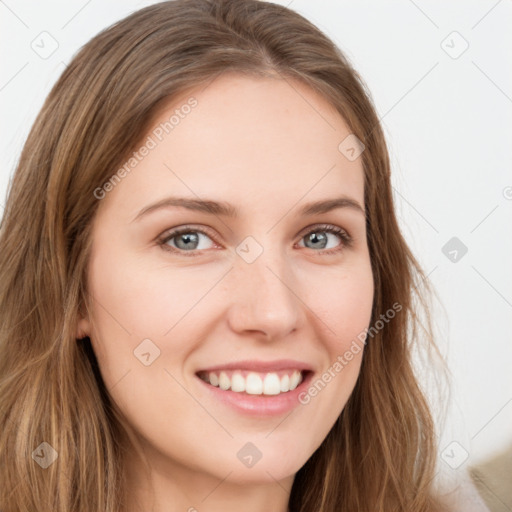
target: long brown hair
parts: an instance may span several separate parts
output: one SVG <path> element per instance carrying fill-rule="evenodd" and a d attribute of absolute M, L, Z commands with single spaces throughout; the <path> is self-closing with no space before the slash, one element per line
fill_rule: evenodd
<path fill-rule="evenodd" d="M 96 36 L 78 52 L 52 89 L 26 141 L 10 187 L 0 232 L 0 509 L 4 512 L 46 510 L 57 512 L 118 512 L 124 496 L 123 453 L 130 436 L 105 388 L 88 339 L 76 340 L 77 313 L 87 305 L 86 275 L 92 222 L 99 203 L 94 191 L 108 181 L 140 139 L 160 105 L 230 70 L 252 76 L 274 76 L 303 82 L 330 101 L 365 147 L 361 156 L 364 169 L 367 234 L 375 286 L 371 325 L 398 302 L 403 310 L 368 341 L 356 387 L 327 438 L 296 475 L 289 504 L 293 512 L 378 511 L 433 511 L 441 508 L 432 490 L 436 450 L 433 420 L 412 369 L 411 347 L 420 329 L 430 332 L 418 319 L 417 308 L 425 305 L 426 277 L 403 239 L 394 212 L 388 151 L 375 109 L 364 83 L 338 48 L 308 20 L 282 6 L 255 0 L 177 0 L 152 5 L 125 18 Z M 44 472 L 35 459 L 54 456 L 59 456 Z"/>

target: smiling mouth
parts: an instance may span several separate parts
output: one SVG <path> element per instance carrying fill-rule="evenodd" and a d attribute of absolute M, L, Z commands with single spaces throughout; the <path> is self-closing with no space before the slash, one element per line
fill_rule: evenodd
<path fill-rule="evenodd" d="M 271 372 L 259 372 L 239 370 L 212 371 L 208 372 L 204 371 L 196 375 L 205 382 L 224 391 L 231 391 L 237 393 L 243 393 L 251 395 L 257 395 L 274 396 L 284 394 L 294 390 L 304 379 L 308 371 L 303 370 L 294 369 Z"/>

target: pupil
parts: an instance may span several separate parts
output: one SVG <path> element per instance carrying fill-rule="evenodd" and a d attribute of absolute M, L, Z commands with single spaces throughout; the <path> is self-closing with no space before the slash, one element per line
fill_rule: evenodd
<path fill-rule="evenodd" d="M 188 234 L 182 234 L 178 239 L 178 241 L 184 241 L 184 245 L 185 247 L 189 247 L 194 244 L 192 243 L 198 241 L 194 239 L 198 236 L 190 233 L 186 233 Z"/>
<path fill-rule="evenodd" d="M 326 236 L 325 235 L 321 235 L 320 237 L 315 233 L 314 233 L 310 235 L 310 241 L 315 242 L 325 242 L 326 238 Z M 322 246 L 323 248 L 323 245 Z"/>

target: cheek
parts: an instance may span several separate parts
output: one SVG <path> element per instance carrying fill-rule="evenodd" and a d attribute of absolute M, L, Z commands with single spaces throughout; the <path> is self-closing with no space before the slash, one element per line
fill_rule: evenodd
<path fill-rule="evenodd" d="M 317 326 L 322 326 L 323 338 L 321 338 L 322 348 L 325 352 L 326 356 L 322 374 L 318 376 L 319 384 L 311 388 L 311 398 L 321 391 L 324 396 L 323 404 L 328 408 L 324 412 L 333 421 L 341 411 L 354 386 L 359 374 L 363 354 L 366 331 L 370 323 L 374 294 L 373 277 L 369 260 L 323 276 L 315 281 L 317 285 L 308 298 L 310 306 L 321 321 L 317 321 Z"/>
<path fill-rule="evenodd" d="M 362 264 L 317 276 L 314 289 L 308 294 L 308 304 L 322 322 L 325 328 L 325 337 L 324 341 L 328 348 L 331 359 L 344 352 L 357 337 L 367 328 L 370 321 L 374 295 L 373 276 L 369 262 L 360 262 Z"/>
<path fill-rule="evenodd" d="M 145 432 L 164 440 L 171 419 L 185 417 L 190 413 L 191 405 L 186 394 L 170 375 L 174 375 L 181 382 L 182 376 L 175 367 L 191 349 L 190 344 L 178 340 L 194 338 L 194 333 L 187 331 L 188 337 L 179 336 L 178 331 L 189 325 L 185 314 L 199 299 L 199 290 L 189 286 L 186 280 L 180 277 L 180 272 L 168 268 L 150 269 L 135 258 L 121 257 L 113 264 L 117 257 L 113 248 L 91 258 L 89 280 L 91 293 L 94 297 L 91 314 L 92 333 L 91 342 L 99 364 L 102 377 L 110 395 L 132 427 L 136 428 L 139 434 Z M 164 344 L 172 338 L 172 351 Z M 178 323 L 176 330 L 165 337 Z"/>
<path fill-rule="evenodd" d="M 140 337 L 162 337 L 178 323 L 206 295 L 214 280 L 205 278 L 204 271 L 195 273 L 174 268 L 167 267 L 151 268 L 145 263 L 136 259 L 131 260 L 126 258 L 113 266 L 99 258 L 91 262 L 91 289 L 96 300 L 95 315 L 96 325 L 109 325 L 117 322 L 117 326 L 111 326 L 122 334 L 128 332 Z"/>
<path fill-rule="evenodd" d="M 165 368 L 175 371 L 204 337 L 213 305 L 206 296 L 213 286 L 226 271 L 212 271 L 205 275 L 205 269 L 179 268 L 164 265 L 160 262 L 156 265 L 136 256 L 128 256 L 113 245 L 91 257 L 89 269 L 89 288 L 93 298 L 91 316 L 92 331 L 91 340 L 107 389 L 114 388 L 113 394 L 121 402 L 120 390 L 138 384 L 157 393 L 169 387 L 169 376 L 161 370 Z M 149 361 L 158 356 L 147 368 L 137 357 L 149 352 Z M 132 397 L 139 396 L 140 389 L 129 391 Z M 161 371 L 162 381 L 155 378 L 156 371 Z M 116 386 L 123 378 L 123 385 Z M 147 397 L 141 397 L 141 401 L 147 401 Z"/>

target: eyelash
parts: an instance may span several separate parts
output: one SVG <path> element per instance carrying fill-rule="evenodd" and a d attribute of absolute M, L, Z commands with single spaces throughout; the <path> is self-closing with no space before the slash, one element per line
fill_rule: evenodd
<path fill-rule="evenodd" d="M 204 234 L 217 243 L 215 239 L 209 231 L 202 228 L 198 228 L 191 226 L 183 226 L 163 235 L 157 242 L 163 249 L 173 253 L 183 255 L 187 257 L 200 256 L 201 250 L 186 251 L 167 245 L 170 240 L 182 234 L 187 234 L 193 232 Z M 342 242 L 338 248 L 313 251 L 322 255 L 329 255 L 341 252 L 343 249 L 352 247 L 353 240 L 346 230 L 334 225 L 328 224 L 315 225 L 301 236 L 300 241 L 308 235 L 315 232 L 326 232 L 338 235 Z"/>

